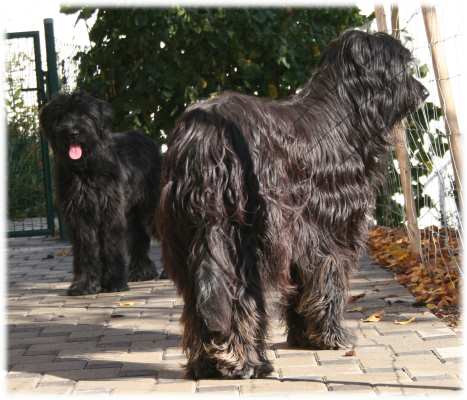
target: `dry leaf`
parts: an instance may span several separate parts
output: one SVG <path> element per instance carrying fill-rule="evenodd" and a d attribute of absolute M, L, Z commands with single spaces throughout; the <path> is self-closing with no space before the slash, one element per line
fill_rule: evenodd
<path fill-rule="evenodd" d="M 353 349 L 348 351 L 343 355 L 348 357 L 355 356 L 355 350 Z"/>
<path fill-rule="evenodd" d="M 420 230 L 421 240 L 424 256 L 424 262 L 421 262 L 419 257 L 410 251 L 410 242 L 405 228 L 395 228 L 377 227 L 370 230 L 369 237 L 369 247 L 373 258 L 393 271 L 397 281 L 407 287 L 417 300 L 413 305 L 418 306 L 425 304 L 433 312 L 442 312 L 445 316 L 449 315 L 449 321 L 459 320 L 459 314 L 458 300 L 460 296 L 459 278 L 460 274 L 460 254 L 459 233 L 456 229 L 431 226 Z"/>
<path fill-rule="evenodd" d="M 403 320 L 401 321 L 395 320 L 394 323 L 400 325 L 406 325 L 412 323 L 414 320 L 415 322 L 416 317 L 414 316 L 407 320 Z"/>
<path fill-rule="evenodd" d="M 136 302 L 127 301 L 123 301 L 118 303 L 119 307 L 132 307 L 135 303 Z"/>
<path fill-rule="evenodd" d="M 57 256 L 70 256 L 72 253 L 72 249 L 70 248 L 67 248 L 59 250 L 54 254 Z"/>
<path fill-rule="evenodd" d="M 371 315 L 365 319 L 362 320 L 362 322 L 379 322 L 382 318 L 384 315 L 384 310 L 381 310 Z"/>
<path fill-rule="evenodd" d="M 355 312 L 361 312 L 363 311 L 363 307 L 354 307 L 350 309 L 345 310 L 350 313 Z"/>

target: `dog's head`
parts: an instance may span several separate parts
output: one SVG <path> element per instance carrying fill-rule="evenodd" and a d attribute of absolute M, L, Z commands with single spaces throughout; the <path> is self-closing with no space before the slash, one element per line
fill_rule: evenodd
<path fill-rule="evenodd" d="M 342 101 L 352 104 L 355 109 L 364 119 L 368 119 L 380 129 L 389 128 L 402 119 L 409 113 L 417 110 L 429 94 L 426 88 L 417 80 L 413 76 L 413 59 L 410 51 L 403 46 L 400 41 L 389 35 L 384 33 L 369 34 L 361 31 L 352 30 L 344 32 L 336 41 L 332 42 L 322 59 L 321 68 L 329 69 L 336 80 L 338 94 Z"/>
<path fill-rule="evenodd" d="M 80 167 L 97 155 L 109 139 L 112 116 L 112 111 L 110 106 L 107 102 L 97 99 L 82 91 L 78 91 L 70 94 L 66 93 L 59 94 L 43 107 L 39 116 L 41 130 L 51 145 L 57 159 L 67 163 L 71 166 Z"/>

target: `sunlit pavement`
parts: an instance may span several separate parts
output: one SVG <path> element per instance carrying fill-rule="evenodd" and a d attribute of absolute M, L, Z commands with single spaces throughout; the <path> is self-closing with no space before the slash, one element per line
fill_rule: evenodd
<path fill-rule="evenodd" d="M 347 306 L 346 323 L 357 337 L 356 348 L 333 351 L 298 350 L 286 347 L 284 330 L 275 313 L 271 324 L 269 356 L 276 371 L 267 379 L 247 380 L 205 380 L 195 381 L 184 379 L 183 365 L 186 359 L 180 346 L 181 327 L 178 322 L 183 305 L 172 283 L 166 280 L 131 283 L 128 292 L 72 297 L 64 295 L 71 279 L 72 261 L 69 244 L 48 238 L 20 238 L 8 240 L 8 369 L 7 378 L 8 390 L 15 393 L 75 394 L 97 393 L 110 396 L 119 394 L 164 392 L 221 394 L 225 397 L 253 397 L 276 394 L 282 397 L 294 394 L 349 391 L 353 393 L 443 396 L 458 394 L 462 386 L 461 377 L 462 345 L 461 332 L 448 327 L 425 308 L 412 306 L 415 300 L 409 292 L 395 281 L 391 273 L 373 264 L 366 257 L 351 282 L 351 295 L 365 295 Z M 380 322 L 362 322 L 365 318 L 381 310 L 385 312 Z M 151 251 L 153 259 L 160 263 L 160 250 L 155 244 Z M 275 295 L 270 295 L 270 304 L 275 303 Z"/>

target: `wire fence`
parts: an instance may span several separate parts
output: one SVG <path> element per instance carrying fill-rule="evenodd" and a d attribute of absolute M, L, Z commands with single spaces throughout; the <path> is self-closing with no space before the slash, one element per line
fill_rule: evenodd
<path fill-rule="evenodd" d="M 408 227 L 404 206 L 406 200 L 401 182 L 401 170 L 395 152 L 391 153 L 387 181 L 378 197 L 376 219 L 377 224 L 389 228 L 377 228 L 375 237 L 392 251 L 392 257 L 387 257 L 380 252 L 377 259 L 406 273 L 401 279 L 401 283 L 407 284 L 420 301 L 430 306 L 441 315 L 447 310 L 455 309 L 454 313 L 458 313 L 459 293 L 459 280 L 462 273 L 461 255 L 463 246 L 463 229 L 461 208 L 462 200 L 462 187 L 458 187 L 452 153 L 452 135 L 456 134 L 445 118 L 447 113 L 445 101 L 440 101 L 438 87 L 442 79 L 453 85 L 458 84 L 463 74 L 449 71 L 449 76 L 436 77 L 432 63 L 431 50 L 433 45 L 463 47 L 465 37 L 461 33 L 449 34 L 431 43 L 425 38 L 425 44 L 415 45 L 411 40 L 416 24 L 423 27 L 422 10 L 420 9 L 399 25 L 402 41 L 412 52 L 416 58 L 426 60 L 425 63 L 418 62 L 414 73 L 429 90 L 431 94 L 425 104 L 416 112 L 409 114 L 404 123 L 407 143 L 406 147 L 410 168 L 411 184 L 421 244 L 418 260 L 400 251 L 410 242 L 409 236 L 405 231 Z"/>
<path fill-rule="evenodd" d="M 41 142 L 38 125 L 38 109 L 39 105 L 37 76 L 36 71 L 36 55 L 32 37 L 16 37 L 6 41 L 6 86 L 5 101 L 7 121 L 8 145 L 8 231 L 13 233 L 43 230 L 47 228 L 47 213 L 43 172 Z"/>

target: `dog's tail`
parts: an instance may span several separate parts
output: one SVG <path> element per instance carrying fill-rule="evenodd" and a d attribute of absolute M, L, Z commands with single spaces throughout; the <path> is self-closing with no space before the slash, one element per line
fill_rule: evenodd
<path fill-rule="evenodd" d="M 208 331 L 220 333 L 223 336 L 228 336 L 231 330 L 232 306 L 233 299 L 235 295 L 235 278 L 232 271 L 233 265 L 226 248 L 222 244 L 225 240 L 223 231 L 218 228 L 212 228 L 210 233 L 202 242 L 197 244 L 199 247 L 196 251 L 192 251 L 193 258 L 189 261 L 194 272 L 193 287 L 196 306 L 196 313 L 200 316 Z"/>
<path fill-rule="evenodd" d="M 254 236 L 250 231 L 254 229 L 259 188 L 253 173 L 253 164 L 244 138 L 233 123 L 227 121 L 213 111 L 196 108 L 184 114 L 170 137 L 163 170 L 161 197 L 158 221 L 166 270 L 183 293 L 190 292 L 190 301 L 196 302 L 196 312 L 210 331 L 228 334 L 231 327 L 232 307 L 239 281 L 246 281 L 249 267 L 253 268 Z"/>

